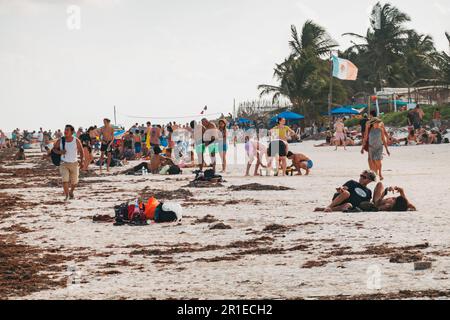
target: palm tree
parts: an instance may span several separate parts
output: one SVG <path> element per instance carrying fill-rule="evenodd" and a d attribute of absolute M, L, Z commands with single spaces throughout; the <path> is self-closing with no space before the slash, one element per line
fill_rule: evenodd
<path fill-rule="evenodd" d="M 444 51 L 441 51 L 443 52 L 437 54 L 435 62 L 436 62 L 436 67 L 438 71 L 439 75 L 439 81 L 443 84 L 450 85 L 450 50 L 448 54 Z M 449 42 L 449 48 L 450 46 L 450 34 L 446 32 L 446 36 Z"/>
<path fill-rule="evenodd" d="M 370 66 L 371 72 L 367 75 L 367 79 L 371 85 L 382 87 L 389 84 L 395 83 L 399 75 L 399 63 L 402 58 L 402 53 L 409 30 L 404 27 L 404 24 L 411 20 L 409 16 L 390 4 L 382 5 L 378 2 L 374 7 L 370 19 L 370 26 L 365 36 L 353 33 L 346 33 L 343 35 L 349 35 L 362 41 L 359 44 L 354 42 L 349 51 L 354 51 L 359 55 L 360 65 L 368 68 Z"/>
<path fill-rule="evenodd" d="M 311 21 L 308 21 L 303 25 L 301 34 L 299 35 L 295 26 L 291 26 L 291 35 L 292 39 L 289 43 L 291 50 L 290 56 L 284 60 L 281 64 L 277 64 L 274 70 L 274 77 L 279 81 L 279 85 L 269 85 L 265 84 L 258 86 L 261 96 L 268 95 L 272 95 L 273 99 L 277 99 L 281 96 L 285 96 L 289 98 L 295 110 L 303 113 L 307 116 L 312 116 L 312 109 L 318 100 L 326 101 L 326 92 L 324 97 L 324 88 L 328 88 L 329 78 L 329 65 L 328 61 L 321 60 L 333 49 L 337 47 L 337 43 L 328 35 L 325 29 Z"/>
<path fill-rule="evenodd" d="M 295 25 L 291 25 L 291 35 L 292 39 L 289 43 L 292 53 L 295 57 L 299 57 L 303 55 L 304 51 L 307 50 L 311 51 L 316 57 L 323 57 L 329 54 L 331 50 L 337 47 L 338 45 L 328 34 L 324 28 L 316 24 L 313 21 L 309 20 L 303 25 L 301 35 L 299 36 Z"/>
<path fill-rule="evenodd" d="M 438 55 L 431 36 L 420 34 L 413 30 L 409 30 L 404 49 L 404 58 L 402 62 L 402 67 L 403 69 L 401 82 L 409 84 L 420 79 L 436 79 L 436 71 L 433 67 Z"/>

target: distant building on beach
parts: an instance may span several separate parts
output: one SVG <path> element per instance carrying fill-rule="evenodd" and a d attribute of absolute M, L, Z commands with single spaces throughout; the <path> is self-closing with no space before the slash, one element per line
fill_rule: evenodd
<path fill-rule="evenodd" d="M 445 104 L 446 103 L 450 103 L 450 87 L 447 85 L 435 85 L 431 86 L 427 86 L 406 88 L 382 88 L 384 89 L 376 94 L 379 96 L 393 96 L 395 95 L 397 99 L 401 98 L 406 101 L 411 102 L 422 104 L 437 105 Z"/>

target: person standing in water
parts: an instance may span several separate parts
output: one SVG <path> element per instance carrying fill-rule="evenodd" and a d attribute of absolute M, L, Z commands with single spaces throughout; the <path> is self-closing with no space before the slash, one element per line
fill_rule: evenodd
<path fill-rule="evenodd" d="M 364 154 L 364 151 L 368 151 L 368 158 L 369 168 L 373 171 L 379 176 L 380 180 L 384 179 L 382 172 L 383 146 L 390 157 L 387 141 L 387 134 L 381 119 L 374 117 L 369 121 L 364 138 L 362 146 L 361 153 Z M 368 146 L 367 150 L 365 150 L 366 146 Z"/>

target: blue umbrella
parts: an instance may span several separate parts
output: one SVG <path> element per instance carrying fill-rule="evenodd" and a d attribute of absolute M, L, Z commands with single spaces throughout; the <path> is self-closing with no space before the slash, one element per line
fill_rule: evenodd
<path fill-rule="evenodd" d="M 238 121 L 239 124 L 243 124 L 252 123 L 252 121 L 248 119 L 244 118 L 239 118 Z"/>
<path fill-rule="evenodd" d="M 279 114 L 271 119 L 272 122 L 276 122 L 279 118 L 283 118 L 289 121 L 290 120 L 301 120 L 306 118 L 303 115 L 288 111 L 286 111 L 284 112 Z"/>
<path fill-rule="evenodd" d="M 359 112 L 351 108 L 347 108 L 341 107 L 342 108 L 337 108 L 333 110 L 332 110 L 331 114 L 334 115 L 358 115 L 359 113 Z"/>

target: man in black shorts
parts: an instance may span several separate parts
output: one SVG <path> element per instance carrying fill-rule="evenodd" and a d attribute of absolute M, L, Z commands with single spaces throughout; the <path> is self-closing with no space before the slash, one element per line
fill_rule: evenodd
<path fill-rule="evenodd" d="M 282 140 L 274 140 L 269 144 L 268 151 L 268 168 L 272 168 L 272 164 L 273 158 L 276 158 L 276 171 L 275 175 L 279 175 L 278 174 L 280 167 L 280 162 L 281 164 L 282 176 L 286 175 L 287 163 L 287 142 L 286 142 Z"/>
<path fill-rule="evenodd" d="M 372 198 L 372 191 L 366 187 L 376 180 L 376 175 L 374 172 L 366 170 L 360 176 L 359 182 L 352 180 L 345 183 L 342 187 L 336 188 L 337 192 L 334 196 L 332 201 L 330 205 L 325 208 L 316 208 L 314 212 L 341 212 L 359 208 L 360 204 L 364 202 L 370 202 Z"/>
<path fill-rule="evenodd" d="M 104 128 L 103 126 L 100 130 L 101 142 L 101 147 L 100 168 L 100 172 L 102 172 L 103 162 L 105 154 L 107 158 L 107 171 L 109 172 L 111 160 L 112 158 L 112 146 L 114 139 L 114 129 L 111 125 L 111 121 L 108 119 L 104 119 Z"/>

